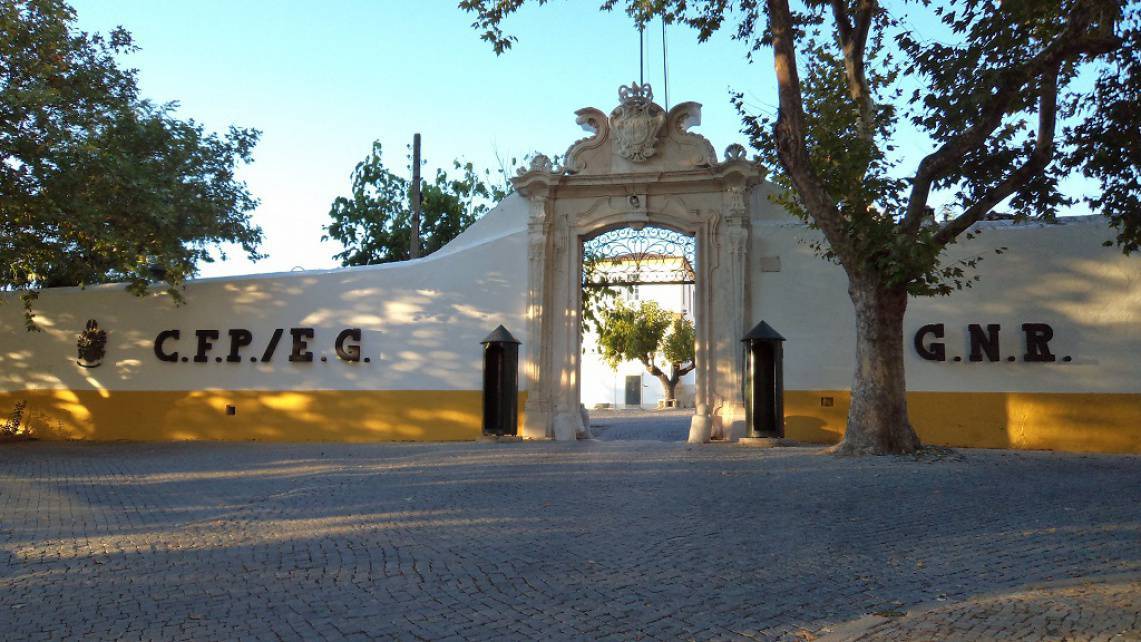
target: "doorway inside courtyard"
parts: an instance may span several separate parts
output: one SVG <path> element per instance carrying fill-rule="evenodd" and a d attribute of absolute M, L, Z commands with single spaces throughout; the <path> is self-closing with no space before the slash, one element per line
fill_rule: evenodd
<path fill-rule="evenodd" d="M 580 400 L 589 417 L 590 432 L 598 439 L 609 440 L 686 441 L 694 412 L 697 375 L 695 300 L 697 293 L 697 247 L 695 235 L 662 224 L 636 225 L 622 224 L 601 229 L 581 238 L 580 355 L 579 366 Z"/>

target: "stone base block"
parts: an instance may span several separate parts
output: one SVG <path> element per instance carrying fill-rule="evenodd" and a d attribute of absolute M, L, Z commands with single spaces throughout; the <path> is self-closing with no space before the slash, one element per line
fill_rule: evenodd
<path fill-rule="evenodd" d="M 710 417 L 700 414 L 695 414 L 691 420 L 691 424 L 687 442 L 690 443 L 706 443 L 710 441 L 712 430 L 712 423 Z"/>
<path fill-rule="evenodd" d="M 789 447 L 801 445 L 798 442 L 789 439 L 773 437 L 742 437 L 735 442 L 743 446 L 761 448 Z"/>
<path fill-rule="evenodd" d="M 523 437 L 515 435 L 482 435 L 476 440 L 481 443 L 519 443 L 523 441 Z"/>

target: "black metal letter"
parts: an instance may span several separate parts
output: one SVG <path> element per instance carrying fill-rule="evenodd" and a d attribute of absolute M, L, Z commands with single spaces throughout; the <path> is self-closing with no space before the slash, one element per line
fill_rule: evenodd
<path fill-rule="evenodd" d="M 336 353 L 342 360 L 350 362 L 360 362 L 361 354 L 359 343 L 361 340 L 361 330 L 357 328 L 343 330 L 336 338 L 335 347 Z M 358 343 L 347 345 L 346 347 L 345 343 L 346 339 L 350 339 Z"/>
<path fill-rule="evenodd" d="M 941 342 L 931 342 L 929 346 L 925 345 L 925 340 L 928 334 L 936 338 L 940 339 L 944 338 L 944 324 L 930 324 L 922 326 L 917 332 L 914 338 L 914 346 L 920 357 L 926 360 L 937 361 L 946 361 L 945 345 Z"/>
<path fill-rule="evenodd" d="M 999 342 L 1000 324 L 987 324 L 985 336 L 980 324 L 970 324 L 968 328 L 970 345 L 970 352 L 969 361 L 974 362 L 982 362 L 984 351 L 989 362 L 996 362 L 1000 360 L 1000 346 Z"/>
<path fill-rule="evenodd" d="M 313 339 L 315 334 L 314 328 L 291 328 L 290 331 L 293 339 L 292 350 L 288 361 L 295 362 L 309 362 L 313 361 L 313 353 L 306 350 L 307 346 L 306 339 Z"/>
<path fill-rule="evenodd" d="M 1026 352 L 1024 356 L 1024 362 L 1054 362 L 1057 358 L 1049 350 L 1048 342 L 1053 338 L 1054 332 L 1050 325 L 1042 323 L 1024 323 L 1021 327 L 1025 334 L 1026 346 Z"/>
<path fill-rule="evenodd" d="M 180 336 L 180 331 L 176 329 L 172 330 L 165 330 L 159 333 L 156 338 L 154 344 L 154 353 L 159 360 L 167 362 L 177 362 L 179 357 L 178 350 L 171 353 L 166 353 L 163 347 L 165 342 L 169 339 L 179 340 Z"/>
<path fill-rule="evenodd" d="M 195 334 L 197 338 L 197 352 L 192 361 L 199 363 L 203 363 L 208 361 L 206 354 L 213 346 L 212 341 L 219 339 L 219 331 L 215 330 L 196 330 Z"/>
<path fill-rule="evenodd" d="M 279 329 L 275 329 L 270 341 L 262 355 L 260 360 L 263 362 L 269 362 L 274 354 L 277 345 L 283 334 L 283 329 L 277 328 Z"/>
<path fill-rule="evenodd" d="M 229 362 L 237 363 L 243 361 L 239 353 L 242 348 L 249 345 L 252 341 L 253 337 L 251 331 L 244 329 L 230 329 L 228 333 L 230 337 L 230 351 L 226 359 Z"/>

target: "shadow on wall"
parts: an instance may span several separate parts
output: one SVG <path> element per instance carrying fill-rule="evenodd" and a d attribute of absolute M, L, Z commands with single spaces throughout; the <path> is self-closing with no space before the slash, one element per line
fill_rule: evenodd
<path fill-rule="evenodd" d="M 48 290 L 37 303 L 37 321 L 43 332 L 25 333 L 17 306 L 0 305 L 0 414 L 7 414 L 18 401 L 27 400 L 26 418 L 41 437 L 58 439 L 346 441 L 475 439 L 481 432 L 482 339 L 499 324 L 522 331 L 525 289 L 521 286 L 524 238 L 514 232 L 449 255 L 396 264 L 319 272 L 201 280 L 188 284 L 183 307 L 157 293 L 137 299 L 118 285 Z M 76 361 L 76 340 L 87 319 L 96 319 L 107 332 L 107 349 L 101 367 L 82 368 Z M 360 359 L 347 358 L 337 338 L 347 329 L 360 330 L 352 339 Z M 195 332 L 209 330 L 216 334 L 211 345 Z M 294 328 L 309 338 L 299 349 Z M 243 344 L 230 331 L 245 332 Z"/>
<path fill-rule="evenodd" d="M 396 441 L 444 441 L 476 439 L 482 432 L 482 395 L 480 391 L 323 390 L 301 391 L 115 391 L 30 390 L 0 393 L 0 408 L 11 409 L 18 401 L 26 400 L 25 421 L 34 436 L 46 439 L 78 439 L 156 441 L 185 440 L 256 441 L 332 441 L 355 442 Z M 521 426 L 526 392 L 520 393 L 519 412 Z"/>
<path fill-rule="evenodd" d="M 284 287 L 295 300 L 284 312 L 280 300 L 266 300 L 262 289 L 282 292 L 282 283 L 256 288 L 239 283 L 214 283 L 212 288 L 226 292 L 228 307 L 221 316 L 204 301 L 178 309 L 161 302 L 134 299 L 124 292 L 106 292 L 96 307 L 70 293 L 53 298 L 56 308 L 42 318 L 43 331 L 28 336 L 28 346 L 1 352 L 0 388 L 0 415 L 6 416 L 19 400 L 27 400 L 26 420 L 39 437 L 50 439 L 142 440 L 386 441 L 475 439 L 481 433 L 482 338 L 499 323 L 512 319 L 511 312 L 479 307 L 476 303 L 514 302 L 511 280 L 496 272 L 485 273 L 448 292 L 421 286 L 413 279 L 387 279 L 380 289 L 365 287 L 376 276 L 350 271 L 325 280 L 300 278 Z M 82 368 L 75 362 L 76 327 L 92 316 L 110 320 L 108 357 L 100 368 Z M 344 362 L 333 350 L 333 339 L 344 326 L 362 328 L 361 362 Z M 251 328 L 256 342 L 245 349 L 241 362 L 227 362 L 227 324 L 218 319 L 236 319 L 230 326 Z M 312 362 L 290 361 L 290 326 L 316 328 Z M 154 332 L 170 327 L 182 329 L 182 338 L 166 347 L 183 353 L 179 362 L 161 363 L 154 354 Z M 222 334 L 205 363 L 186 361 L 195 351 L 194 329 L 215 328 Z M 287 327 L 270 363 L 259 358 L 276 327 Z M 143 322 L 130 322 L 134 313 L 152 315 Z M 204 299 L 201 287 L 190 290 Z"/>
<path fill-rule="evenodd" d="M 1078 452 L 1141 453 L 1141 395 L 1125 393 L 1000 393 L 909 392 L 908 397 L 909 416 L 916 431 L 924 444 L 960 447 L 1057 450 Z M 842 438 L 851 401 L 850 391 L 785 391 L 786 436 L 795 440 L 813 443 L 837 443 Z"/>

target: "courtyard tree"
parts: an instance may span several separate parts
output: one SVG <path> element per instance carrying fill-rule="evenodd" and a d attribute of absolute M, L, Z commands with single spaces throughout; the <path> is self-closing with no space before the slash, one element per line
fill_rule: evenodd
<path fill-rule="evenodd" d="M 888 8 L 876 0 L 660 0 L 605 0 L 603 11 L 621 5 L 639 26 L 654 18 L 693 27 L 700 41 L 727 27 L 751 58 L 765 47 L 773 52 L 778 108 L 772 115 L 751 113 L 739 93 L 733 99 L 753 146 L 783 192 L 776 200 L 820 232 L 819 254 L 845 269 L 856 320 L 855 370 L 845 436 L 835 450 L 841 454 L 909 452 L 921 447 L 907 412 L 902 328 L 909 297 L 947 295 L 971 284 L 976 258 L 949 259 L 944 252 L 999 206 L 1013 211 L 1016 219 L 1053 219 L 1062 208 L 1080 203 L 1108 218 L 1123 252 L 1135 252 L 1141 242 L 1141 110 L 1141 2 L 1118 0 L 995 0 L 901 1 Z M 501 28 L 503 20 L 526 1 L 463 0 L 459 7 L 476 15 L 474 25 L 500 54 L 515 40 Z M 1087 195 L 1063 193 L 1059 183 L 1067 174 L 1082 174 L 1092 186 Z M 935 19 L 945 39 L 921 37 L 912 27 L 921 12 Z M 903 140 L 930 143 L 929 154 L 907 163 L 897 149 Z M 940 221 L 931 214 L 935 205 L 947 213 Z"/>
<path fill-rule="evenodd" d="M 411 225 L 411 181 L 387 169 L 382 160 L 382 145 L 377 140 L 366 158 L 356 165 L 351 175 L 352 191 L 351 196 L 340 196 L 333 201 L 329 214 L 331 221 L 322 240 L 334 239 L 344 245 L 344 250 L 333 256 L 345 266 L 367 265 L 410 259 Z M 492 181 L 488 172 L 480 174 L 472 164 L 453 161 L 453 170 L 459 177 L 451 177 L 443 168 L 437 171 L 434 181 L 423 185 L 421 191 L 421 209 L 420 246 L 424 255 L 434 252 L 456 237 L 506 195 L 505 189 Z"/>
<path fill-rule="evenodd" d="M 261 233 L 248 216 L 257 203 L 234 173 L 239 165 L 250 162 L 258 131 L 232 127 L 222 136 L 206 132 L 201 124 L 176 117 L 176 103 L 156 104 L 139 97 L 136 71 L 119 67 L 117 57 L 135 51 L 130 34 L 120 27 L 105 35 L 86 33 L 75 28 L 76 12 L 61 0 L 0 0 L 0 262 L 3 266 L 0 290 L 17 291 L 23 300 L 28 329 L 36 329 L 32 305 L 42 287 L 126 281 L 131 292 L 142 295 L 150 281 L 161 278 L 177 298 L 181 284 L 224 243 L 235 244 L 256 260 Z"/>
<path fill-rule="evenodd" d="M 633 360 L 642 363 L 646 370 L 661 382 L 665 399 L 669 402 L 676 400 L 676 388 L 682 377 L 694 370 L 695 335 L 693 323 L 685 316 L 662 309 L 656 302 L 648 301 L 635 308 L 619 299 L 611 306 L 600 309 L 597 313 L 598 342 L 603 360 L 612 368 L 617 368 L 620 363 Z M 659 358 L 663 360 L 669 374 L 658 365 Z"/>

